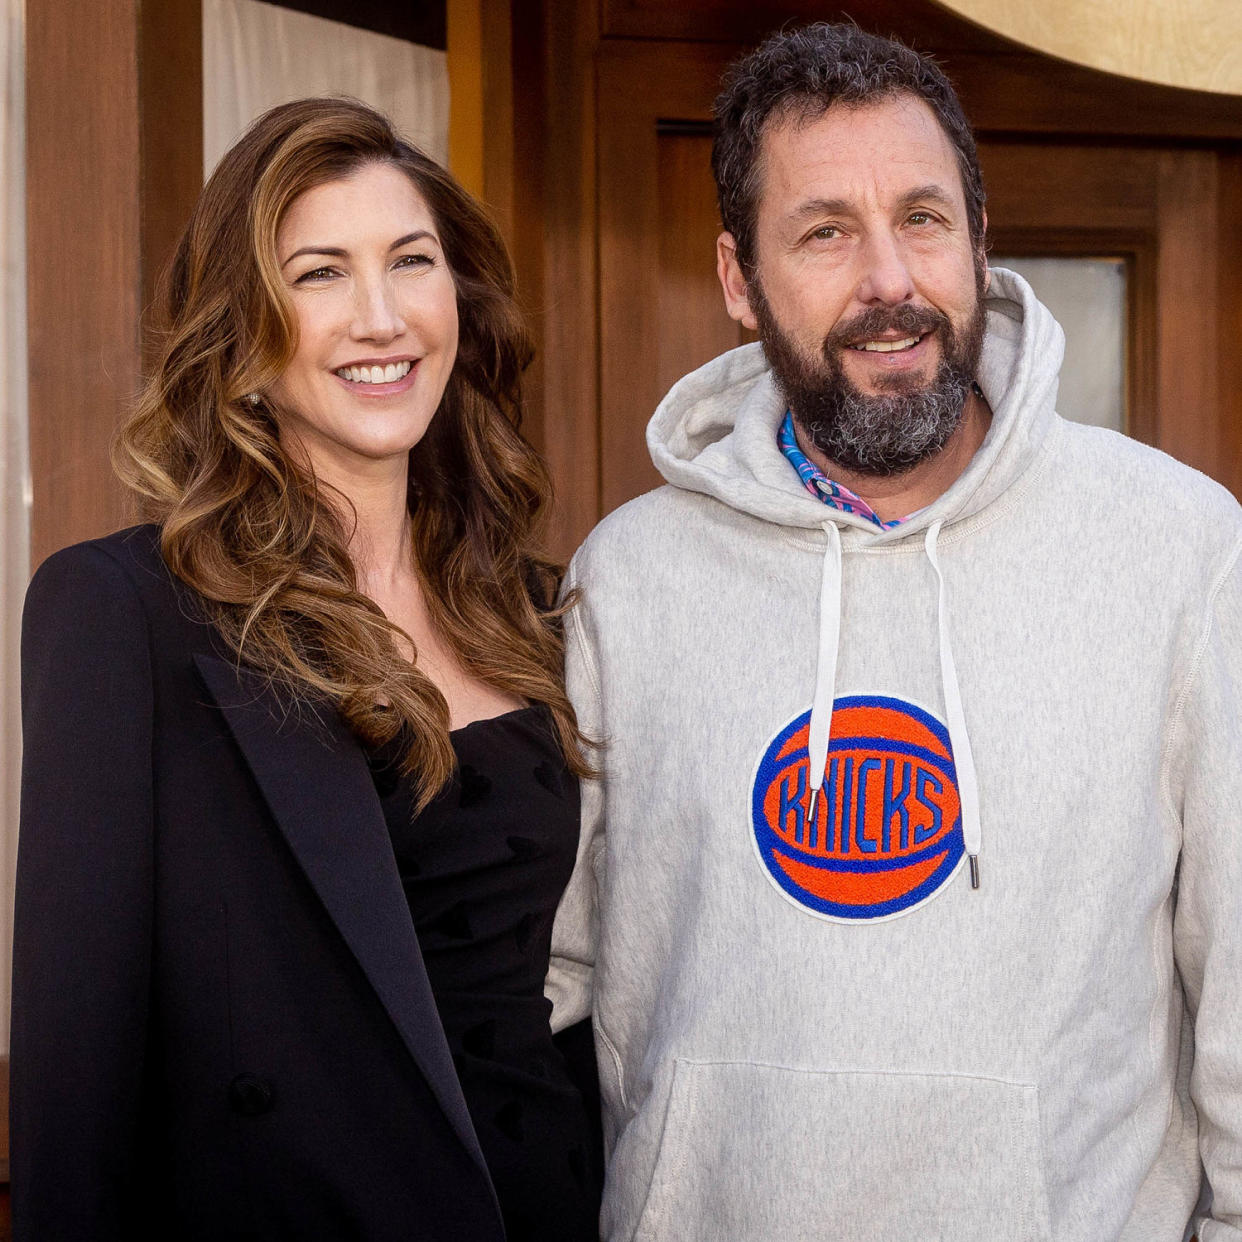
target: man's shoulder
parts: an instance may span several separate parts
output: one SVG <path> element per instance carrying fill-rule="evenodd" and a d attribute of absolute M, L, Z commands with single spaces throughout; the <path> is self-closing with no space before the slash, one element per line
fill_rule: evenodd
<path fill-rule="evenodd" d="M 1065 427 L 1063 468 L 1074 485 L 1124 508 L 1137 508 L 1164 522 L 1180 520 L 1208 524 L 1242 533 L 1242 507 L 1226 487 L 1194 468 L 1149 445 L 1112 430 L 1066 422 Z"/>
<path fill-rule="evenodd" d="M 710 498 L 670 485 L 664 485 L 627 502 L 603 518 L 587 537 L 574 557 L 574 572 L 581 575 L 600 570 L 613 573 L 618 566 L 634 562 L 651 564 L 653 560 L 672 552 L 685 537 L 688 523 L 692 523 L 698 511 L 716 504 Z"/>

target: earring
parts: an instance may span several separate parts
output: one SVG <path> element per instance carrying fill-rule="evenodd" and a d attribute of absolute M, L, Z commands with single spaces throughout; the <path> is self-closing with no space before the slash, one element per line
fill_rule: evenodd
<path fill-rule="evenodd" d="M 252 392 L 245 395 L 244 400 L 252 406 L 257 406 L 260 404 L 261 400 L 260 394 L 256 392 Z"/>

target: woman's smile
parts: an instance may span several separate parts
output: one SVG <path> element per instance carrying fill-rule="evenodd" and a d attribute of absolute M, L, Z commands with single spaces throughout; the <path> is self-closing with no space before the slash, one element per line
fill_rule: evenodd
<path fill-rule="evenodd" d="M 374 400 L 397 395 L 409 391 L 418 379 L 419 359 L 404 358 L 397 360 L 369 360 L 336 368 L 333 373 L 350 394 L 364 400 Z"/>

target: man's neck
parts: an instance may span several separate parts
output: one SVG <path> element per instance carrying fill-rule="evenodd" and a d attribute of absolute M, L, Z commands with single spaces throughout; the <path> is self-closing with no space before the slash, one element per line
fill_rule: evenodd
<path fill-rule="evenodd" d="M 884 522 L 902 519 L 928 506 L 948 490 L 966 468 L 983 441 L 990 426 L 992 414 L 986 400 L 972 391 L 967 398 L 960 424 L 949 441 L 939 453 L 902 474 L 891 476 L 880 476 L 850 471 L 830 459 L 812 444 L 795 417 L 794 426 L 798 445 L 812 463 L 834 482 L 842 485 L 866 502 Z"/>

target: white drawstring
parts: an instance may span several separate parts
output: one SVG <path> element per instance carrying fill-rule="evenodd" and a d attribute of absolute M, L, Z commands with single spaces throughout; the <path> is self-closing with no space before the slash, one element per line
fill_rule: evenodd
<path fill-rule="evenodd" d="M 841 534 L 834 522 L 825 525 L 827 539 L 822 570 L 819 621 L 819 642 L 815 688 L 808 733 L 809 793 L 807 824 L 815 822 L 818 800 L 825 777 L 830 742 L 840 630 L 842 566 Z M 938 580 L 938 633 L 942 686 L 949 738 L 958 784 L 964 846 L 968 856 L 972 888 L 980 888 L 979 856 L 981 845 L 981 822 L 976 771 L 960 693 L 949 633 L 947 587 L 939 564 L 937 543 L 942 524 L 939 520 L 927 530 L 924 549 Z"/>
<path fill-rule="evenodd" d="M 967 729 L 950 641 L 947 611 L 947 594 L 944 576 L 939 565 L 937 543 L 942 523 L 936 520 L 928 530 L 925 539 L 926 553 L 939 582 L 938 607 L 939 643 L 942 684 L 950 743 L 957 777 L 962 820 L 964 844 L 969 860 L 972 887 L 977 889 L 980 883 L 978 857 L 981 845 L 981 822 L 976 773 L 970 741 Z"/>
<path fill-rule="evenodd" d="M 815 822 L 818 797 L 825 777 L 835 696 L 835 682 L 840 628 L 842 553 L 840 533 L 835 523 L 825 523 L 827 539 L 822 571 L 819 618 L 819 643 L 814 696 L 809 726 L 808 751 L 810 778 L 810 794 L 807 816 L 808 825 Z"/>

